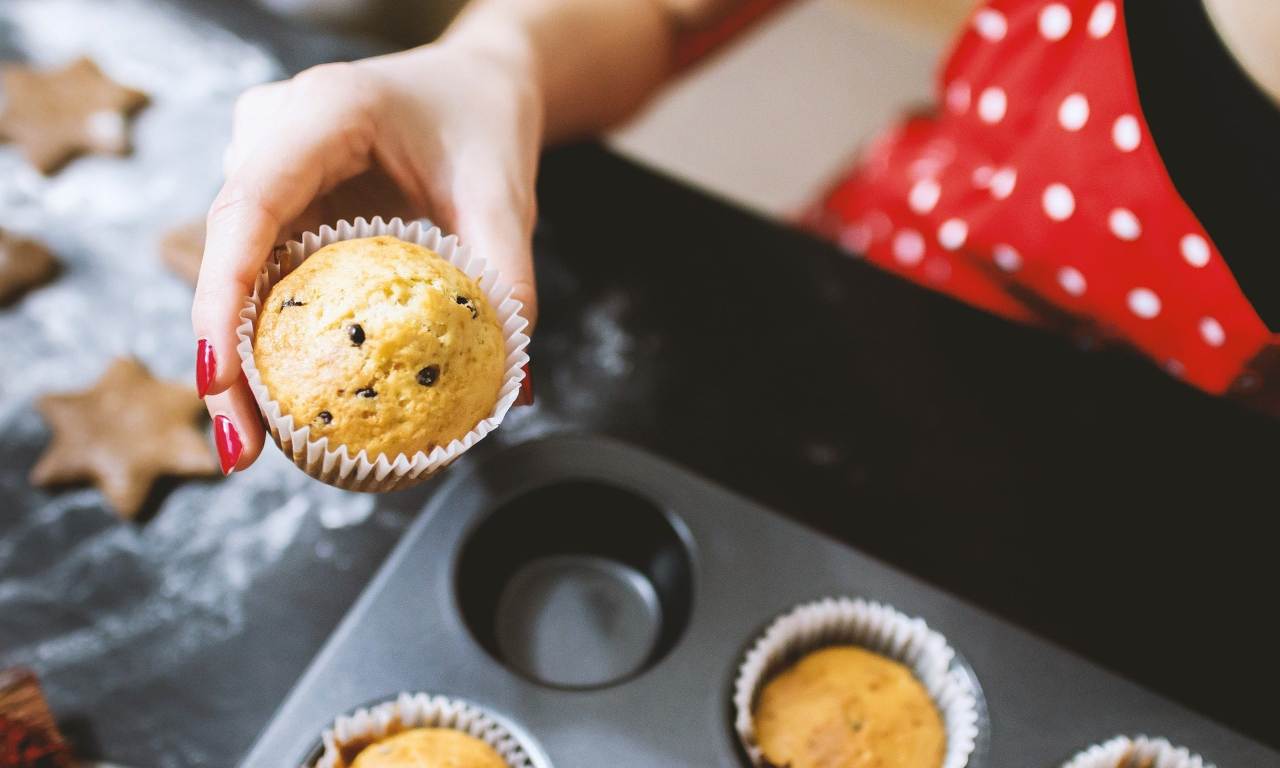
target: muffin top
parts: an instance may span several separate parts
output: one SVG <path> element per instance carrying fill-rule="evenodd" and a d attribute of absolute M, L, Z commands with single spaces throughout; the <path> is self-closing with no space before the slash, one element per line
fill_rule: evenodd
<path fill-rule="evenodd" d="M 428 451 L 462 437 L 491 412 L 501 387 L 505 354 L 504 338 L 495 313 L 477 282 L 439 255 L 419 245 L 384 236 L 336 242 L 317 251 L 273 287 L 263 307 L 254 342 L 256 365 L 271 398 L 294 420 L 295 428 L 310 424 L 312 438 L 329 437 L 331 449 L 346 443 L 351 456 L 365 449 L 369 458 Z"/>
<path fill-rule="evenodd" d="M 766 684 L 761 692 L 753 714 L 758 745 L 770 764 L 792 768 L 939 768 L 943 762 L 946 738 L 941 718 L 929 694 L 906 666 L 856 646 L 833 646 L 810 653 Z"/>
<path fill-rule="evenodd" d="M 490 745 L 464 732 L 448 728 L 415 728 L 381 740 L 363 749 L 352 763 L 350 768 L 508 768 L 508 764 Z"/>

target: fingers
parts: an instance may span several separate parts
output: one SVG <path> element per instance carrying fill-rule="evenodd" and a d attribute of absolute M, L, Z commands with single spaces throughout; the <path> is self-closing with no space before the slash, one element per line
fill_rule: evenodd
<path fill-rule="evenodd" d="M 233 151 L 228 160 L 233 169 L 208 214 L 206 244 L 192 311 L 192 323 L 197 338 L 211 351 L 200 358 L 211 365 L 204 376 L 197 376 L 201 396 L 223 392 L 236 381 L 239 371 L 235 332 L 240 309 L 283 226 L 300 215 L 321 192 L 367 168 L 376 129 L 368 90 L 353 81 L 349 69 L 318 69 L 319 74 L 301 75 L 272 117 L 277 118 L 270 133 L 261 136 L 241 161 Z"/>
<path fill-rule="evenodd" d="M 208 396 L 205 401 L 213 422 L 214 440 L 223 474 L 247 468 L 260 454 L 264 441 L 264 433 L 258 407 L 242 374 L 232 387 L 219 394 Z"/>

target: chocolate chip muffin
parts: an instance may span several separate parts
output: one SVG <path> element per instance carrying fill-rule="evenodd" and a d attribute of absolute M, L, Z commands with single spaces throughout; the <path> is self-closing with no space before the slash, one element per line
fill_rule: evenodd
<path fill-rule="evenodd" d="M 364 449 L 369 457 L 426 452 L 464 436 L 493 410 L 502 382 L 505 354 L 503 333 L 494 311 L 476 281 L 430 249 L 391 237 L 383 236 L 340 241 L 318 250 L 272 288 L 261 313 L 254 340 L 254 358 L 264 386 L 297 427 L 310 424 L 312 440 L 328 436 L 331 448 L 344 443 L 352 456 Z"/>
<path fill-rule="evenodd" d="M 461 731 L 447 728 L 416 728 L 383 739 L 364 748 L 351 764 L 351 768 L 508 768 L 507 763 L 490 745 Z"/>
<path fill-rule="evenodd" d="M 947 738 L 940 714 L 926 690 L 906 666 L 868 650 L 852 645 L 829 647 L 807 654 L 764 686 L 753 713 L 758 743 L 769 765 L 798 768 L 941 768 Z"/>

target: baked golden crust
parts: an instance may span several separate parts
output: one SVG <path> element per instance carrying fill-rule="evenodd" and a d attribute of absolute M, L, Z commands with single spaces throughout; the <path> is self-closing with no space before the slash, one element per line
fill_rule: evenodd
<path fill-rule="evenodd" d="M 356 757 L 350 768 L 510 768 L 501 756 L 487 743 L 461 731 L 447 728 L 416 728 L 392 736 L 365 747 Z"/>
<path fill-rule="evenodd" d="M 857 646 L 834 646 L 810 653 L 766 684 L 761 692 L 753 714 L 757 741 L 769 764 L 791 768 L 939 768 L 943 761 L 946 736 L 941 718 L 929 694 L 906 666 Z"/>
<path fill-rule="evenodd" d="M 505 353 L 503 334 L 494 311 L 475 280 L 429 249 L 388 236 L 341 241 L 320 249 L 274 286 L 263 308 L 255 337 L 255 362 L 270 395 L 298 425 L 310 424 L 312 439 L 329 436 L 331 448 L 345 443 L 352 455 L 366 449 L 371 460 L 381 452 L 392 458 L 402 453 L 410 456 L 460 438 L 491 413 L 501 386 Z"/>

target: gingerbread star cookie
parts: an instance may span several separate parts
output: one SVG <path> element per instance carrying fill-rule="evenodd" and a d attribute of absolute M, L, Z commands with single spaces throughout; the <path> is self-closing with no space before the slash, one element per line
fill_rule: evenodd
<path fill-rule="evenodd" d="M 167 232 L 160 242 L 159 248 L 161 258 L 169 269 L 193 285 L 197 282 L 200 266 L 202 261 L 205 237 L 205 221 L 201 219 L 186 223 Z"/>
<path fill-rule="evenodd" d="M 146 94 L 111 81 L 89 58 L 79 58 L 61 69 L 42 71 L 23 66 L 11 66 L 0 69 L 0 87 L 4 93 L 3 107 L 0 111 L 0 136 L 21 146 L 29 162 L 43 173 L 52 173 L 75 156 L 83 152 L 123 155 L 129 150 L 127 118 L 147 102 Z"/>
<path fill-rule="evenodd" d="M 78 393 L 46 395 L 36 405 L 53 430 L 53 441 L 31 472 L 31 481 L 39 487 L 92 480 L 119 514 L 129 520 L 138 513 L 154 481 L 163 476 L 201 476 L 218 474 L 218 465 L 201 430 L 193 422 L 205 409 L 190 387 L 157 380 L 137 361 L 128 358 L 116 359 L 93 387 Z"/>
<path fill-rule="evenodd" d="M 0 228 L 0 306 L 7 304 L 28 290 L 50 280 L 57 273 L 59 266 L 57 261 L 50 251 L 36 242 L 12 236 Z"/>

